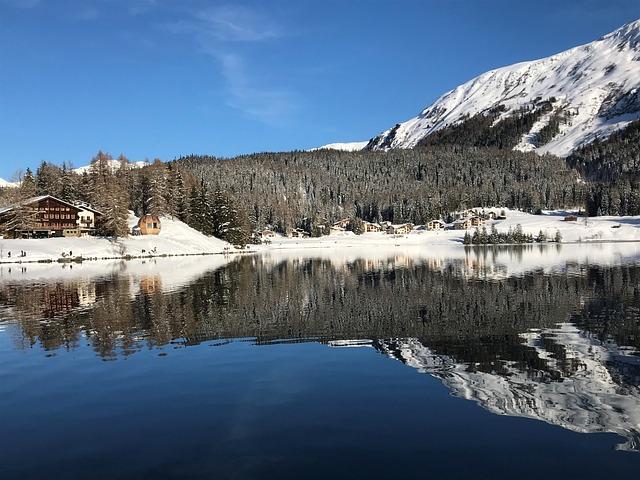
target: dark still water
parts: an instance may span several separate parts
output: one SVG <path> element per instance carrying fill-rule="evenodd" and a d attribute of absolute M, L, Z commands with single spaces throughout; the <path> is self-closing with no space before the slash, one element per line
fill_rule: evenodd
<path fill-rule="evenodd" d="M 0 266 L 0 479 L 401 478 L 596 478 L 638 474 L 640 466 L 640 249 L 636 245 L 602 246 L 539 249 L 414 251 L 379 253 L 348 251 L 250 256 L 239 258 L 207 257 L 110 264 Z"/>

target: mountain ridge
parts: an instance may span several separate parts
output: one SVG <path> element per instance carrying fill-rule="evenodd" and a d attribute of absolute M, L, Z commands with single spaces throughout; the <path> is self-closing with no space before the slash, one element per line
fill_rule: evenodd
<path fill-rule="evenodd" d="M 535 111 L 540 100 L 552 103 L 552 109 L 539 116 L 528 132 L 524 133 L 513 149 L 567 157 L 577 148 L 588 144 L 597 139 L 602 140 L 640 117 L 640 18 L 625 25 L 593 42 L 575 47 L 541 59 L 522 62 L 490 70 L 445 93 L 417 116 L 390 128 L 370 140 L 365 148 L 372 150 L 387 150 L 395 148 L 412 148 L 437 131 L 457 125 L 474 116 L 486 115 L 496 109 L 503 110 L 495 120 L 493 126 L 523 110 Z M 539 132 L 544 129 L 545 143 L 539 144 Z M 553 131 L 545 128 L 552 119 L 555 123 Z"/>

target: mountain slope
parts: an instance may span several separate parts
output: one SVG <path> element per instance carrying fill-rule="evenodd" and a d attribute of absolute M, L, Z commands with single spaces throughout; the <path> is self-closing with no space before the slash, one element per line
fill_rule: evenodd
<path fill-rule="evenodd" d="M 0 179 L 0 188 L 6 188 L 15 187 L 16 185 L 16 184 L 5 180 L 1 178 Z"/>
<path fill-rule="evenodd" d="M 138 161 L 136 162 L 129 162 L 128 165 L 130 169 L 142 168 L 149 165 L 149 161 Z M 120 161 L 116 159 L 111 159 L 107 161 L 109 168 L 113 171 L 117 171 L 120 167 Z M 84 172 L 89 173 L 93 164 L 89 164 L 84 166 L 73 169 L 74 173 L 82 175 Z"/>
<path fill-rule="evenodd" d="M 491 120 L 494 126 L 515 115 L 530 112 L 536 113 L 531 126 L 515 143 L 514 149 L 567 156 L 575 149 L 598 138 L 605 138 L 640 117 L 640 20 L 636 20 L 594 42 L 539 60 L 520 63 L 487 72 L 445 94 L 419 115 L 384 132 L 370 141 L 366 148 L 374 150 L 386 150 L 392 148 L 413 148 L 431 134 L 481 115 L 498 114 Z M 541 102 L 552 106 L 542 113 L 538 107 Z"/>
<path fill-rule="evenodd" d="M 358 151 L 364 149 L 368 145 L 369 141 L 361 141 L 357 142 L 335 143 L 328 144 L 317 148 L 312 149 L 309 151 L 321 150 L 325 149 L 326 150 L 351 151 Z"/>

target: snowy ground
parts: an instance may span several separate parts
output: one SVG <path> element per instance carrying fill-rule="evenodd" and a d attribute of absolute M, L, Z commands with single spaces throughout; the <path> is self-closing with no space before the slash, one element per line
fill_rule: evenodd
<path fill-rule="evenodd" d="M 189 255 L 227 253 L 235 249 L 226 242 L 212 237 L 206 236 L 179 221 L 163 218 L 161 234 L 154 236 L 133 236 L 115 241 L 111 239 L 99 237 L 38 239 L 0 239 L 0 263 L 14 262 L 55 261 L 61 259 L 113 259 L 129 257 L 174 255 Z M 134 226 L 138 220 L 131 216 L 129 223 Z M 26 257 L 19 257 L 21 251 L 26 251 Z"/>
<path fill-rule="evenodd" d="M 215 254 L 237 252 L 231 245 L 218 239 L 206 236 L 176 220 L 162 219 L 162 230 L 160 235 L 131 237 L 116 241 L 98 237 L 14 240 L 0 240 L 0 262 L 5 263 L 45 261 L 54 261 L 68 257 L 87 259 L 114 259 L 132 257 Z M 520 224 L 524 232 L 537 235 L 540 230 L 544 230 L 549 238 L 553 238 L 557 230 L 562 234 L 563 243 L 621 242 L 626 241 L 640 242 L 640 217 L 596 217 L 571 223 L 563 221 L 566 212 L 547 212 L 543 215 L 532 215 L 517 211 L 507 210 L 507 220 L 487 222 L 487 228 L 494 224 L 501 233 Z M 300 239 L 278 236 L 268 244 L 249 247 L 247 251 L 259 252 L 283 250 L 332 250 L 348 248 L 370 254 L 374 251 L 385 252 L 392 250 L 400 251 L 409 247 L 424 248 L 449 247 L 460 248 L 465 231 L 448 230 L 444 231 L 414 231 L 405 235 L 395 236 L 382 233 L 369 233 L 358 236 L 348 232 L 317 238 Z M 26 257 L 18 257 L 21 250 L 28 252 Z M 133 216 L 129 222 L 133 224 L 137 221 Z M 11 260 L 7 255 L 11 251 Z"/>
<path fill-rule="evenodd" d="M 507 220 L 486 222 L 487 231 L 493 223 L 499 232 L 506 232 L 520 223 L 524 232 L 537 235 L 541 229 L 552 239 L 555 235 L 556 231 L 560 231 L 564 243 L 616 241 L 640 241 L 640 217 L 614 217 L 606 216 L 589 218 L 587 222 L 582 218 L 575 222 L 565 222 L 564 218 L 567 212 L 546 212 L 542 215 L 534 215 L 512 210 L 506 210 Z M 370 233 L 358 235 L 348 232 L 339 233 L 323 237 L 306 239 L 277 237 L 268 245 L 261 245 L 256 248 L 264 250 L 348 247 L 364 247 L 368 248 L 431 245 L 461 244 L 465 231 L 457 230 L 433 231 L 414 231 L 408 234 L 397 236 L 380 233 Z"/>

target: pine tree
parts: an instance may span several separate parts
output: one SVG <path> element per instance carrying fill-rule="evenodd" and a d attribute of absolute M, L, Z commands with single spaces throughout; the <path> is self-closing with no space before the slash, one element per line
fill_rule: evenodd
<path fill-rule="evenodd" d="M 547 236 L 545 232 L 541 229 L 535 239 L 535 241 L 539 243 L 543 243 L 547 241 Z"/>
<path fill-rule="evenodd" d="M 100 152 L 91 164 L 90 174 L 92 186 L 92 202 L 101 212 L 98 228 L 103 235 L 117 237 L 124 237 L 128 235 L 128 193 L 123 181 L 129 168 L 122 165 L 114 174 L 109 161 L 110 157 Z"/>
<path fill-rule="evenodd" d="M 36 195 L 46 195 L 59 196 L 62 185 L 61 184 L 61 173 L 60 168 L 56 166 L 43 161 L 38 168 L 35 175 L 36 185 Z"/>
<path fill-rule="evenodd" d="M 188 202 L 183 177 L 180 168 L 175 167 L 172 162 L 167 165 L 168 173 L 167 198 L 169 215 L 182 221 L 186 221 L 188 214 L 188 210 L 187 206 Z"/>
<path fill-rule="evenodd" d="M 62 167 L 60 175 L 60 183 L 59 198 L 67 202 L 71 202 L 79 200 L 78 185 L 78 177 L 66 163 Z"/>
<path fill-rule="evenodd" d="M 247 214 L 244 210 L 240 208 L 232 202 L 229 196 L 224 193 L 219 189 L 216 189 L 211 197 L 210 211 L 211 225 L 211 234 L 216 237 L 224 240 L 235 245 L 239 245 L 243 246 L 247 244 L 250 238 L 250 228 Z"/>
<path fill-rule="evenodd" d="M 5 230 L 15 237 L 19 237 L 24 234 L 28 234 L 32 230 L 37 227 L 37 211 L 34 207 L 23 200 L 20 202 L 9 212 L 8 219 L 5 224 Z"/>
<path fill-rule="evenodd" d="M 561 232 L 558 230 L 556 230 L 556 235 L 555 233 L 554 241 L 557 243 L 561 243 L 563 238 Z"/>
<path fill-rule="evenodd" d="M 359 218 L 357 218 L 349 222 L 347 229 L 351 231 L 356 235 L 360 235 L 365 233 L 365 225 L 363 220 Z"/>
<path fill-rule="evenodd" d="M 495 225 L 491 225 L 490 233 L 489 235 L 488 242 L 491 244 L 496 244 L 501 243 L 500 239 L 500 235 L 499 235 Z"/>
<path fill-rule="evenodd" d="M 167 214 L 169 209 L 167 199 L 167 181 L 164 164 L 157 159 L 152 166 L 147 168 L 146 172 L 148 176 L 148 180 L 149 190 L 145 208 L 145 213 L 160 216 Z"/>
<path fill-rule="evenodd" d="M 34 197 L 36 194 L 36 182 L 32 172 L 29 167 L 27 168 L 24 175 L 21 180 L 20 185 L 20 197 L 23 199 Z"/>

